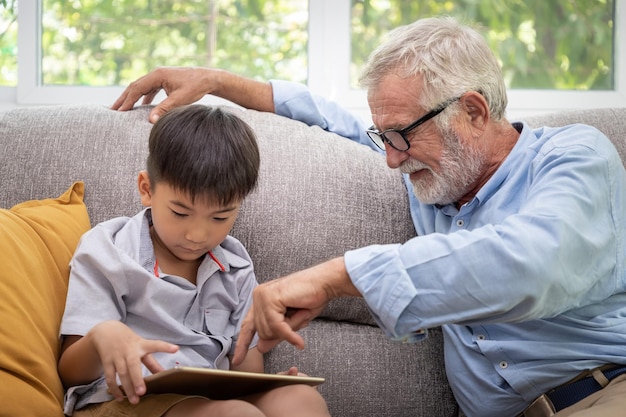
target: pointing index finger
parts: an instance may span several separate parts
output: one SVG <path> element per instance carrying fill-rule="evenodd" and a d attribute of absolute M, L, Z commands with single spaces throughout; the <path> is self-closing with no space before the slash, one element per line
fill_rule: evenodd
<path fill-rule="evenodd" d="M 253 339 L 256 332 L 254 325 L 253 319 L 249 316 L 253 313 L 249 312 L 242 324 L 238 340 L 237 339 L 235 350 L 232 361 L 233 365 L 237 365 L 241 364 L 244 360 L 247 354 L 250 345 Z"/>

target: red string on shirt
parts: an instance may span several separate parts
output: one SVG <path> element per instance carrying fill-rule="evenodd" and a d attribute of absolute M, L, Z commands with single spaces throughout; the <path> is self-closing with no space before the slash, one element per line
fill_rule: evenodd
<path fill-rule="evenodd" d="M 219 267 L 221 271 L 225 271 L 225 267 L 223 265 L 214 255 L 211 251 L 206 252 L 218 266 Z M 155 277 L 159 278 L 160 276 L 158 270 L 158 259 L 155 259 L 154 272 Z"/>

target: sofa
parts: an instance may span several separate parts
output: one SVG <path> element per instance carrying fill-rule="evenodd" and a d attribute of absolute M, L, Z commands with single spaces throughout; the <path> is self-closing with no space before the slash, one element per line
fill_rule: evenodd
<path fill-rule="evenodd" d="M 147 119 L 150 106 L 140 106 L 129 112 L 115 112 L 103 106 L 83 104 L 17 108 L 0 113 L 0 262 L 0 384 L 0 415 L 15 417 L 62 417 L 62 387 L 55 369 L 59 350 L 57 332 L 63 309 L 69 269 L 67 264 L 81 234 L 90 227 L 111 217 L 132 215 L 141 209 L 136 183 L 137 172 L 144 168 L 150 124 Z M 251 125 L 258 137 L 262 160 L 259 187 L 246 199 L 232 233 L 248 248 L 261 283 L 343 254 L 347 250 L 371 244 L 404 242 L 416 234 L 408 212 L 407 192 L 399 172 L 388 168 L 382 155 L 322 129 L 268 113 L 228 107 Z M 392 416 L 454 417 L 462 415 L 449 388 L 443 362 L 441 329 L 429 329 L 429 338 L 418 344 L 404 344 L 388 340 L 372 319 L 362 298 L 345 298 L 331 302 L 322 315 L 301 331 L 307 345 L 302 352 L 283 342 L 265 356 L 266 372 L 275 373 L 294 365 L 307 374 L 327 379 L 319 388 L 335 417 Z M 599 127 L 615 142 L 622 156 L 626 158 L 626 108 L 563 112 L 526 118 L 532 126 L 559 125 L 582 121 Z"/>

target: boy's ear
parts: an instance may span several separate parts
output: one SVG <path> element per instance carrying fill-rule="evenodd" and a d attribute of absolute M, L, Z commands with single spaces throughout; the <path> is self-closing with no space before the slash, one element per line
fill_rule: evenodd
<path fill-rule="evenodd" d="M 138 190 L 140 194 L 141 200 L 142 205 L 147 207 L 151 206 L 151 202 L 152 194 L 150 179 L 148 175 L 147 171 L 144 170 L 139 172 L 138 179 Z"/>

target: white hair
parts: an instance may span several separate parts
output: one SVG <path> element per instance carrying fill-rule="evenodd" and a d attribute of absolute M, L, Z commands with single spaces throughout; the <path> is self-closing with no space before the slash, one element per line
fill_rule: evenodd
<path fill-rule="evenodd" d="M 461 24 L 451 17 L 437 17 L 418 20 L 414 23 L 396 28 L 389 33 L 387 40 L 372 52 L 363 70 L 360 80 L 361 86 L 374 91 L 387 74 L 394 73 L 402 77 L 421 77 L 423 85 L 420 95 L 420 103 L 415 103 L 426 109 L 431 109 L 449 99 L 460 96 L 468 91 L 476 91 L 482 94 L 488 103 L 492 120 L 497 121 L 504 119 L 507 103 L 506 88 L 498 61 L 481 34 L 473 28 Z M 438 119 L 438 126 L 444 127 L 458 107 L 453 104 L 447 114 L 442 114 Z"/>

